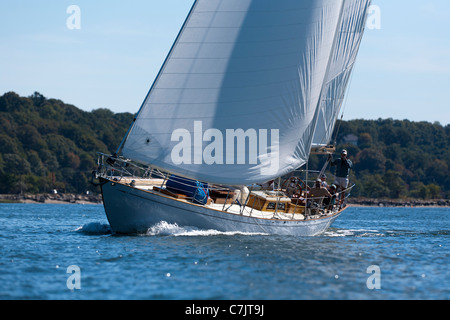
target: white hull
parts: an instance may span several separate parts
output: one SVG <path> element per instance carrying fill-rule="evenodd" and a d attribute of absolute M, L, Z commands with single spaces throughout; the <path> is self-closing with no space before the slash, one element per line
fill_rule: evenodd
<path fill-rule="evenodd" d="M 317 219 L 301 220 L 265 218 L 252 217 L 245 215 L 226 212 L 172 198 L 155 192 L 143 190 L 102 178 L 102 192 L 105 211 L 112 230 L 117 233 L 140 233 L 145 232 L 152 226 L 162 221 L 180 226 L 191 226 L 203 229 L 212 229 L 225 232 L 244 232 L 302 236 L 313 236 L 322 233 L 330 227 L 343 210 Z"/>

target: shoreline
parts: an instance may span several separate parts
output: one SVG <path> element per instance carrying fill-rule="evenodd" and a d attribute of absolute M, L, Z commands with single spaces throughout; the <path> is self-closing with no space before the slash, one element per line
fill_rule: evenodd
<path fill-rule="evenodd" d="M 450 208 L 450 200 L 444 199 L 423 200 L 421 199 L 377 199 L 357 198 L 349 199 L 347 203 L 351 206 L 358 207 L 435 207 Z"/>
<path fill-rule="evenodd" d="M 0 194 L 0 203 L 8 203 L 31 204 L 87 204 L 98 205 L 102 204 L 102 195 L 90 194 L 89 195 L 83 194 L 26 194 L 22 195 L 8 194 Z"/>
<path fill-rule="evenodd" d="M 0 203 L 42 204 L 93 204 L 100 205 L 103 203 L 101 194 L 32 194 L 17 195 L 13 194 L 0 194 Z M 450 207 L 450 200 L 444 199 L 429 200 L 407 199 L 379 199 L 357 198 L 350 198 L 347 203 L 349 206 L 358 207 L 443 207 Z"/>

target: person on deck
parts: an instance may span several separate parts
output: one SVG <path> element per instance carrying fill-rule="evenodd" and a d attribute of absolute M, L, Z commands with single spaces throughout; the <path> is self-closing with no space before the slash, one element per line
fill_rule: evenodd
<path fill-rule="evenodd" d="M 337 189 L 335 185 L 333 184 L 329 187 L 329 191 L 331 195 L 331 198 L 325 198 L 323 204 L 327 206 L 328 210 L 332 210 L 334 205 L 336 204 L 336 199 L 337 195 L 336 190 Z"/>
<path fill-rule="evenodd" d="M 270 180 L 270 181 L 265 182 L 261 184 L 260 185 L 262 190 L 273 190 L 275 189 L 275 185 L 274 180 Z"/>
<path fill-rule="evenodd" d="M 326 188 L 327 190 L 328 188 L 327 177 L 325 173 L 324 173 L 320 175 L 320 178 L 322 187 Z"/>
<path fill-rule="evenodd" d="M 319 178 L 316 182 L 314 187 L 310 189 L 311 198 L 314 199 L 318 200 L 326 198 L 331 198 L 332 196 L 330 192 L 325 188 L 322 186 L 321 181 Z"/>
<path fill-rule="evenodd" d="M 330 157 L 330 163 L 331 167 L 336 166 L 336 171 L 334 184 L 341 189 L 341 204 L 342 206 L 345 196 L 345 189 L 347 189 L 349 184 L 349 177 L 350 169 L 354 166 L 351 160 L 347 158 L 347 150 L 342 150 L 340 159 L 333 160 L 332 154 Z"/>

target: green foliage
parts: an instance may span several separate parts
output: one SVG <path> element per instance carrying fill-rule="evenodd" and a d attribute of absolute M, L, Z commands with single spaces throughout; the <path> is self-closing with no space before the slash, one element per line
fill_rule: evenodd
<path fill-rule="evenodd" d="M 116 114 L 106 109 L 100 109 L 89 112 L 82 111 L 71 105 L 64 104 L 61 100 L 48 99 L 36 91 L 31 97 L 21 97 L 12 91 L 0 97 L 0 193 L 48 192 L 52 189 L 57 189 L 61 191 L 81 193 L 93 189 L 89 182 L 92 170 L 96 168 L 96 152 L 113 153 L 118 146 L 134 116 L 128 113 Z"/>

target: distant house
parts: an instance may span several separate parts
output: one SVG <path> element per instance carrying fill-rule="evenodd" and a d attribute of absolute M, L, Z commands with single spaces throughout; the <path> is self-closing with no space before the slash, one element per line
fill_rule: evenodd
<path fill-rule="evenodd" d="M 356 146 L 358 146 L 358 137 L 356 135 L 352 134 L 349 134 L 343 137 L 343 142 L 348 144 L 352 144 Z"/>

